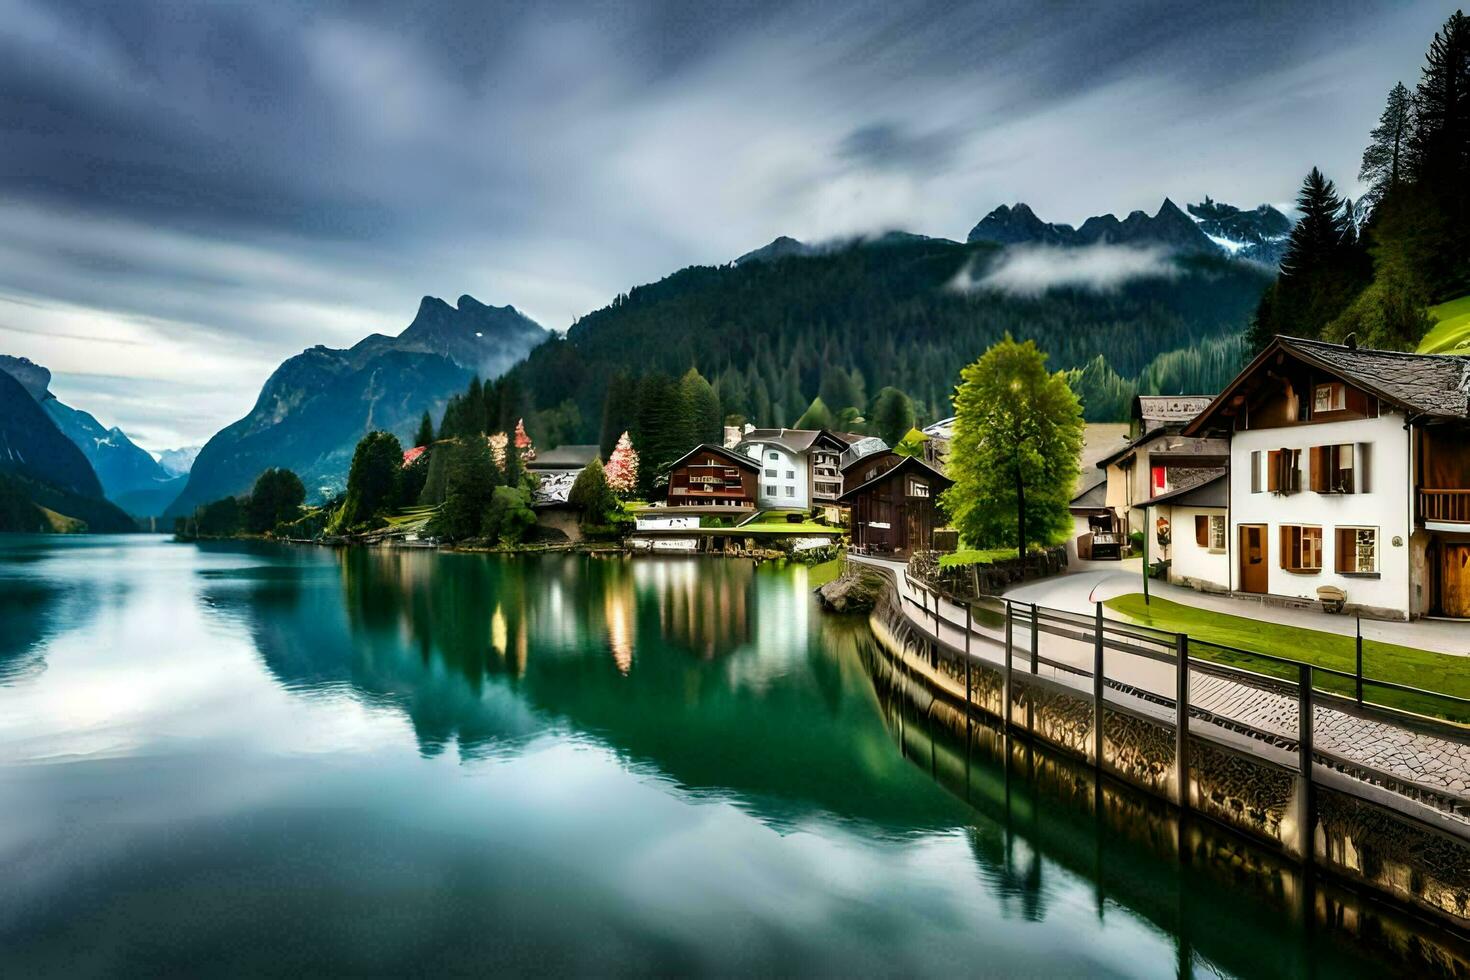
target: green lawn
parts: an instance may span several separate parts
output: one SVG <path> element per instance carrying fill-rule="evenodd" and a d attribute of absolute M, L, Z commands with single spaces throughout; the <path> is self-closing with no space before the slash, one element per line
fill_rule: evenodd
<path fill-rule="evenodd" d="M 1133 593 L 1105 601 L 1106 607 L 1137 624 L 1190 635 L 1192 655 L 1278 677 L 1295 680 L 1295 668 L 1211 646 L 1215 643 L 1353 673 L 1357 656 L 1354 637 L 1225 614 L 1155 598 L 1146 607 L 1142 593 Z M 1364 677 L 1470 698 L 1470 660 L 1365 638 L 1364 643 Z M 1462 723 L 1470 722 L 1470 706 L 1434 697 L 1364 685 L 1364 700 Z M 1353 680 L 1317 674 L 1314 687 L 1350 696 L 1355 692 Z"/>
<path fill-rule="evenodd" d="M 965 566 L 975 564 L 992 564 L 999 561 L 1010 560 L 1017 557 L 1018 551 L 1014 548 L 1000 548 L 998 549 L 977 549 L 963 550 L 941 556 L 939 561 L 940 567 L 948 567 Z"/>
<path fill-rule="evenodd" d="M 706 532 L 723 533 L 737 536 L 746 534 L 763 535 L 838 535 L 842 533 L 842 528 L 812 522 L 790 523 L 783 521 L 765 521 L 729 528 L 710 528 L 700 529 Z"/>
<path fill-rule="evenodd" d="M 1420 353 L 1470 353 L 1470 294 L 1430 308 L 1427 315 L 1435 324 L 1422 340 L 1418 349 Z"/>

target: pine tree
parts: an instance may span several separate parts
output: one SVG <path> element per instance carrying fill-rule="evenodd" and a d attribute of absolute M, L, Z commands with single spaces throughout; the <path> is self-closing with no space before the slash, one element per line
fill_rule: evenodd
<path fill-rule="evenodd" d="M 624 433 L 636 423 L 638 383 L 626 372 L 619 370 L 609 380 L 603 405 L 599 442 L 600 453 L 605 456 L 612 452 L 620 433 Z"/>
<path fill-rule="evenodd" d="M 1426 55 L 1426 60 L 1414 98 L 1415 125 L 1409 145 L 1417 178 L 1445 188 L 1470 171 L 1470 22 L 1461 11 L 1455 11 L 1436 34 Z"/>
<path fill-rule="evenodd" d="M 638 423 L 634 441 L 640 456 L 640 490 L 646 495 L 666 477 L 667 465 L 692 448 L 688 433 L 688 414 L 683 405 L 681 386 L 663 372 L 653 372 L 640 381 Z"/>
<path fill-rule="evenodd" d="M 606 477 L 601 461 L 594 458 L 577 476 L 568 494 L 567 503 L 579 512 L 581 524 L 605 524 L 619 508 L 619 502 Z"/>
<path fill-rule="evenodd" d="M 613 491 L 625 497 L 635 492 L 638 486 L 639 456 L 634 448 L 628 432 L 624 431 L 618 439 L 605 470 L 607 482 Z"/>
<path fill-rule="evenodd" d="M 464 422 L 464 436 L 482 434 L 486 431 L 484 416 L 484 393 L 482 383 L 479 377 L 475 376 L 472 380 L 463 400 Z"/>
<path fill-rule="evenodd" d="M 802 429 L 831 429 L 834 424 L 834 417 L 822 398 L 818 395 L 803 414 L 796 422 L 793 428 Z"/>
<path fill-rule="evenodd" d="M 687 414 L 684 438 L 690 447 L 702 443 L 721 444 L 723 435 L 723 416 L 719 399 L 711 385 L 695 368 L 691 367 L 680 380 L 680 395 Z"/>
<path fill-rule="evenodd" d="M 430 445 L 434 440 L 434 433 L 432 421 L 428 412 L 424 412 L 421 419 L 414 442 L 414 446 L 419 447 Z"/>
<path fill-rule="evenodd" d="M 717 386 L 717 393 L 725 420 L 737 419 L 742 422 L 750 416 L 749 393 L 743 374 L 736 368 L 728 368 L 720 374 Z"/>
<path fill-rule="evenodd" d="M 1378 125 L 1370 134 L 1370 142 L 1363 155 L 1359 179 L 1368 183 L 1369 187 L 1362 199 L 1370 209 L 1376 206 L 1407 177 L 1406 158 L 1408 146 L 1413 132 L 1413 108 L 1411 96 L 1403 83 L 1397 83 L 1390 92 Z"/>
<path fill-rule="evenodd" d="M 915 424 L 916 417 L 913 402 L 905 393 L 895 387 L 885 387 L 877 395 L 869 422 L 870 430 L 890 446 L 894 446 Z"/>

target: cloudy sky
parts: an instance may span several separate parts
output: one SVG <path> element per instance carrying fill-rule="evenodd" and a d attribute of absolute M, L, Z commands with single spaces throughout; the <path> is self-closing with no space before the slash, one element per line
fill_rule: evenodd
<path fill-rule="evenodd" d="M 0 0 L 0 349 L 50 366 L 57 394 L 154 449 L 199 442 L 248 410 L 268 373 L 284 358 L 316 343 L 345 347 L 371 332 L 400 332 L 424 293 L 511 304 L 558 331 L 623 290 L 690 264 L 723 262 L 780 234 L 812 239 L 898 227 L 958 239 L 993 206 L 1024 199 L 1045 218 L 1065 221 L 1211 196 L 1243 205 L 1285 201 L 1313 163 L 1350 188 L 1364 141 L 1394 80 L 1414 84 L 1426 45 L 1454 3 L 1008 3 L 692 3 L 235 3 Z"/>

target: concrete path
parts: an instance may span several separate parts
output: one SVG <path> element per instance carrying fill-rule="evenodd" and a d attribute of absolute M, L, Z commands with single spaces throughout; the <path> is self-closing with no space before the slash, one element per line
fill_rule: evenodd
<path fill-rule="evenodd" d="M 1470 739 L 1457 741 L 1417 732 L 1319 705 L 1314 712 L 1313 736 L 1315 748 L 1397 779 L 1470 802 Z M 1195 670 L 1190 678 L 1190 706 L 1221 720 L 1288 741 L 1297 740 L 1297 702 L 1295 697 Z M 976 624 L 973 632 L 980 642 L 966 643 L 965 609 L 916 589 L 907 582 L 904 562 L 852 555 L 852 560 L 887 570 L 897 583 L 900 597 L 927 607 L 927 613 L 907 602 L 902 604 L 909 618 L 951 646 L 997 664 L 1003 662 L 1003 629 Z M 1119 572 L 1090 568 L 1011 590 L 1005 598 L 1065 611 L 1092 614 L 1094 600 L 1110 597 Z M 1174 664 L 1111 649 L 1105 653 L 1106 678 L 1173 701 L 1176 680 Z M 1037 645 L 1041 657 L 1092 674 L 1093 645 L 1042 632 Z M 1013 624 L 1014 664 L 1024 670 L 1032 640 L 1029 625 Z M 1091 678 L 1043 664 L 1038 672 L 1091 693 Z M 1121 693 L 1108 691 L 1110 701 Z"/>
<path fill-rule="evenodd" d="M 1143 591 L 1139 560 L 1124 562 L 1080 562 L 1065 574 L 1019 586 L 1005 593 L 1007 598 L 1070 611 L 1091 612 L 1091 603 Z M 1231 615 L 1353 637 L 1357 624 L 1354 616 L 1326 614 L 1316 608 L 1297 608 L 1272 605 L 1247 597 L 1214 595 L 1179 586 L 1150 581 L 1150 594 L 1174 602 Z M 1363 619 L 1362 626 L 1364 638 L 1456 656 L 1470 657 L 1470 623 L 1424 620 L 1409 622 L 1391 622 Z"/>

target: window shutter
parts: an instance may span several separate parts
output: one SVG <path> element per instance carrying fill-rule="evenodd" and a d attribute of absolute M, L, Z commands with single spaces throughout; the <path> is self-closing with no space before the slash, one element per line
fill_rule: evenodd
<path fill-rule="evenodd" d="M 1337 528 L 1335 532 L 1335 570 L 1340 573 L 1353 571 L 1356 546 L 1355 531 L 1349 528 Z"/>
<path fill-rule="evenodd" d="M 1367 493 L 1371 491 L 1371 443 L 1357 443 L 1356 448 L 1354 466 L 1355 491 L 1359 493 Z"/>
<path fill-rule="evenodd" d="M 1209 517 L 1205 515 L 1196 515 L 1194 519 L 1195 525 L 1195 534 L 1197 545 L 1202 548 L 1209 548 Z"/>
<path fill-rule="evenodd" d="M 1279 529 L 1279 543 L 1280 565 L 1284 570 L 1293 568 L 1293 560 L 1291 556 L 1291 536 L 1289 528 L 1283 525 Z"/>
<path fill-rule="evenodd" d="M 1251 478 L 1251 493 L 1258 493 L 1262 491 L 1261 457 L 1261 451 L 1253 451 L 1250 456 Z"/>
<path fill-rule="evenodd" d="M 1329 483 L 1328 447 L 1320 446 L 1314 446 L 1309 449 L 1309 486 L 1312 491 L 1322 493 L 1330 490 Z"/>
<path fill-rule="evenodd" d="M 1266 474 L 1267 480 L 1266 489 L 1270 492 L 1279 492 L 1281 488 L 1281 476 L 1282 472 L 1281 451 L 1277 450 L 1267 452 L 1267 470 Z"/>

